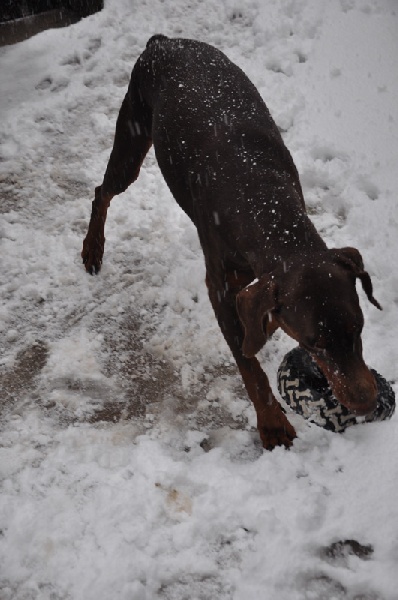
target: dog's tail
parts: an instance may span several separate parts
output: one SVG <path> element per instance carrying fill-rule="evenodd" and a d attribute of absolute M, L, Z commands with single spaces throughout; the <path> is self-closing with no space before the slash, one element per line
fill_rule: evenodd
<path fill-rule="evenodd" d="M 153 35 L 148 41 L 146 45 L 147 50 L 152 44 L 156 43 L 160 43 L 163 41 L 168 39 L 167 36 L 166 36 L 162 34 L 155 34 L 157 35 Z"/>

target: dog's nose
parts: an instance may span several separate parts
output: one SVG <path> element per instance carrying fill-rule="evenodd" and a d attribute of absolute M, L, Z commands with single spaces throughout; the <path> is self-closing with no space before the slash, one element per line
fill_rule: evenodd
<path fill-rule="evenodd" d="M 375 380 L 372 374 L 370 373 L 372 379 L 370 379 L 364 383 L 354 386 L 352 390 L 350 390 L 346 402 L 341 402 L 352 412 L 358 416 L 365 416 L 371 413 L 376 409 L 377 403 L 377 388 Z"/>
<path fill-rule="evenodd" d="M 348 407 L 354 415 L 359 416 L 365 416 L 373 413 L 377 406 L 377 398 L 376 398 L 370 402 L 365 400 L 365 402 L 361 401 L 358 403 L 350 405 Z"/>

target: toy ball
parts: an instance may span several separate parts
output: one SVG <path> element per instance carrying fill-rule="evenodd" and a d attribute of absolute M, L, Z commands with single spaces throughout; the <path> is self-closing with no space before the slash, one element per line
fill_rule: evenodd
<path fill-rule="evenodd" d="M 395 394 L 390 384 L 378 373 L 373 368 L 371 371 L 375 377 L 378 390 L 377 406 L 374 412 L 364 417 L 357 417 L 337 401 L 332 392 L 326 379 L 308 352 L 298 347 L 286 354 L 278 370 L 278 388 L 281 396 L 285 402 L 293 411 L 302 416 L 308 421 L 333 432 L 342 432 L 347 428 L 355 424 L 381 421 L 391 418 L 395 409 Z"/>

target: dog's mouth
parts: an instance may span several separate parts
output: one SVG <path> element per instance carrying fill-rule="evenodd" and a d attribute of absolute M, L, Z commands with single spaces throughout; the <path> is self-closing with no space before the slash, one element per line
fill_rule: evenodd
<path fill-rule="evenodd" d="M 332 359 L 323 351 L 317 351 L 311 350 L 310 354 L 327 380 L 335 398 L 352 413 L 357 416 L 365 416 L 374 412 L 377 406 L 377 385 L 374 376 L 363 361 L 355 357 L 346 363 L 344 370 Z"/>

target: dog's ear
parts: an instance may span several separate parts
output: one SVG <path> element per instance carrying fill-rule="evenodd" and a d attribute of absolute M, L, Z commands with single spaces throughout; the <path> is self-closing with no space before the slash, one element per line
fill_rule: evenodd
<path fill-rule="evenodd" d="M 367 296 L 370 302 L 380 310 L 382 310 L 381 306 L 373 296 L 373 288 L 370 276 L 365 270 L 365 269 L 362 257 L 360 253 L 356 248 L 349 247 L 339 249 L 331 250 L 335 261 L 336 262 L 349 269 L 354 275 L 356 277 L 360 279 L 363 289 Z"/>
<path fill-rule="evenodd" d="M 268 275 L 264 275 L 250 284 L 237 294 L 236 301 L 237 309 L 245 334 L 242 349 L 243 355 L 249 358 L 256 355 L 266 342 L 266 336 L 263 327 L 263 320 L 267 312 L 273 310 L 276 306 L 276 284 L 272 277 Z"/>

